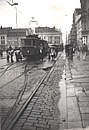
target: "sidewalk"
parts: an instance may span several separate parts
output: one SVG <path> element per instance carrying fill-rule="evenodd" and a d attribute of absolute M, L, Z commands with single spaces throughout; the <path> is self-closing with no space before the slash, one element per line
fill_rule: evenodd
<path fill-rule="evenodd" d="M 85 130 L 89 130 L 89 56 L 86 57 L 86 60 L 78 59 L 77 60 L 77 56 L 74 56 L 73 62 L 69 63 L 67 59 L 66 61 L 65 70 L 65 75 L 66 79 L 65 77 L 66 82 L 65 87 L 66 93 L 65 91 L 66 97 L 66 122 L 64 123 L 64 127 L 62 124 L 62 129 L 68 129 L 83 130 L 81 129 Z"/>

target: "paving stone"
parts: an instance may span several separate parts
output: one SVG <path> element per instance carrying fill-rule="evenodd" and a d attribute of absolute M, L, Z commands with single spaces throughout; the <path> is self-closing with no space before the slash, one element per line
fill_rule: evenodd
<path fill-rule="evenodd" d="M 66 122 L 61 122 L 63 123 L 59 124 L 59 129 L 57 130 L 63 130 L 68 129 L 68 123 Z"/>
<path fill-rule="evenodd" d="M 37 127 L 36 130 L 44 130 L 44 128 Z"/>
<path fill-rule="evenodd" d="M 73 111 L 78 111 L 78 108 L 77 101 L 76 97 L 67 97 L 67 108 L 69 112 L 70 110 Z"/>
<path fill-rule="evenodd" d="M 22 115 L 20 119 L 23 120 L 25 120 L 27 116 L 28 115 Z"/>
<path fill-rule="evenodd" d="M 39 120 L 38 123 L 39 124 L 47 125 L 49 123 L 47 121 L 42 119 L 43 120 Z"/>
<path fill-rule="evenodd" d="M 83 113 L 89 113 L 89 107 L 80 107 L 80 112 Z"/>
<path fill-rule="evenodd" d="M 89 83 L 78 83 L 80 84 L 76 84 L 76 87 L 84 88 L 88 88 L 89 90 Z M 88 75 L 89 75 L 89 74 L 88 73 Z"/>
<path fill-rule="evenodd" d="M 88 101 L 84 101 L 83 103 L 83 101 L 79 101 L 79 103 L 78 101 L 79 107 L 89 107 L 89 102 Z"/>
<path fill-rule="evenodd" d="M 77 111 L 68 111 L 68 122 L 81 121 L 80 113 Z"/>
<path fill-rule="evenodd" d="M 33 126 L 34 123 L 32 122 L 27 121 L 24 123 L 24 127 L 27 126 Z"/>
<path fill-rule="evenodd" d="M 34 125 L 35 127 L 46 128 L 50 128 L 50 125 L 46 124 L 47 125 L 35 123 Z"/>
<path fill-rule="evenodd" d="M 88 78 L 86 77 L 87 78 L 84 77 L 82 78 L 77 78 L 72 80 L 72 82 L 80 82 L 83 83 L 81 82 L 88 83 L 89 83 L 89 76 Z"/>
<path fill-rule="evenodd" d="M 19 119 L 18 124 L 20 124 L 21 122 L 21 124 L 25 122 L 25 119 Z"/>
<path fill-rule="evenodd" d="M 31 116 L 35 117 L 36 118 L 42 118 L 42 115 L 36 114 L 32 114 L 31 112 Z"/>
<path fill-rule="evenodd" d="M 76 87 L 75 86 L 69 82 L 66 82 L 67 89 L 72 88 Z"/>
<path fill-rule="evenodd" d="M 78 122 L 68 122 L 68 129 L 72 129 L 77 128 L 78 129 L 82 128 L 82 122 L 80 121 L 76 121 Z"/>
<path fill-rule="evenodd" d="M 86 128 L 88 127 L 89 129 L 89 120 L 83 120 L 83 127 Z"/>
<path fill-rule="evenodd" d="M 89 113 L 83 113 L 85 114 L 81 114 L 82 118 L 82 120 L 89 120 Z"/>
<path fill-rule="evenodd" d="M 58 125 L 59 123 L 59 122 L 54 120 L 50 120 L 49 119 L 48 124 L 53 125 Z"/>
<path fill-rule="evenodd" d="M 89 97 L 85 96 L 85 97 L 82 96 L 78 98 L 80 102 L 81 101 L 87 101 L 88 102 L 89 101 Z"/>
<path fill-rule="evenodd" d="M 86 93 L 81 91 L 76 91 L 76 96 L 82 98 L 80 97 L 85 97 L 86 95 Z"/>
<path fill-rule="evenodd" d="M 28 120 L 36 120 L 38 119 L 34 116 L 31 116 L 26 119 Z"/>
<path fill-rule="evenodd" d="M 30 119 L 26 121 L 29 123 L 38 123 L 38 120 L 36 119 L 32 119 L 28 118 Z"/>
<path fill-rule="evenodd" d="M 34 127 L 28 126 L 27 128 L 26 126 L 21 129 L 23 130 L 36 130 L 36 127 L 32 126 Z"/>
<path fill-rule="evenodd" d="M 16 126 L 18 127 L 13 128 L 13 130 L 20 130 L 21 127 L 20 127 Z"/>
<path fill-rule="evenodd" d="M 75 92 L 74 88 L 68 88 L 67 91 L 67 96 L 75 96 Z"/>
<path fill-rule="evenodd" d="M 36 114 L 37 115 L 41 115 L 41 111 L 37 110 L 37 111 L 32 110 L 31 112 L 34 116 Z"/>
<path fill-rule="evenodd" d="M 19 127 L 19 129 L 22 125 L 22 123 L 18 123 L 17 122 L 16 127 Z"/>
<path fill-rule="evenodd" d="M 50 130 L 58 130 L 59 128 L 59 124 L 57 125 L 53 124 L 55 125 L 50 125 Z"/>

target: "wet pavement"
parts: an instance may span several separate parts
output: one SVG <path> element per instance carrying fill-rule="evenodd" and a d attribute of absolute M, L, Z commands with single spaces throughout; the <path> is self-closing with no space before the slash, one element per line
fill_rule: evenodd
<path fill-rule="evenodd" d="M 62 53 L 61 58 L 59 58 L 54 69 L 54 71 L 50 78 L 50 79 L 46 86 L 43 90 L 40 89 L 34 98 L 28 106 L 24 112 L 21 117 L 13 128 L 13 130 L 67 130 L 65 129 L 74 130 L 88 130 L 89 128 L 89 56 L 86 57 L 86 60 L 82 60 L 82 58 L 79 60 L 76 55 L 74 56 L 73 61 L 74 62 L 67 60 L 64 53 L 63 55 Z M 47 68 L 51 69 L 53 62 L 49 62 L 48 60 L 39 66 L 44 68 L 42 69 L 46 72 Z M 40 92 L 43 92 L 39 95 L 41 96 L 38 96 Z"/>
<path fill-rule="evenodd" d="M 16 100 L 17 95 L 19 92 L 24 83 L 24 75 L 20 78 L 19 78 L 12 82 L 12 80 L 9 84 L 8 81 L 12 79 L 13 81 L 13 78 L 18 76 L 21 72 L 22 74 L 24 70 L 23 71 L 24 67 L 22 65 L 22 68 L 20 64 L 22 63 L 16 63 L 10 66 L 12 67 L 8 69 L 10 69 L 10 70 L 5 72 L 3 76 L 1 76 L 2 79 L 0 83 L 0 117 L 6 117 L 6 113 L 8 113 L 8 110 L 11 109 L 11 106 L 12 108 Z M 34 69 L 29 72 L 29 78 L 28 82 L 30 82 L 29 85 L 30 83 L 30 88 L 35 85 L 35 87 L 37 83 L 43 75 L 45 72 L 46 74 L 46 70 L 44 70 L 44 68 L 47 69 L 47 68 L 51 68 L 54 62 L 55 61 L 49 61 L 46 59 L 45 58 L 43 63 L 39 63 L 35 62 L 34 65 Z M 12 63 L 7 64 L 7 63 L 6 59 L 1 59 L 1 62 L 0 63 L 2 63 L 1 66 L 3 65 L 3 69 L 0 70 L 1 71 L 10 65 Z M 29 92 L 26 94 L 26 93 L 22 96 L 25 98 L 28 96 L 27 94 L 29 94 L 30 92 L 29 88 L 27 91 Z M 27 66 L 30 67 L 34 64 L 30 62 L 30 63 L 27 64 L 31 64 Z M 19 68 L 15 66 L 19 65 Z M 7 66 L 4 66 L 5 65 Z"/>
<path fill-rule="evenodd" d="M 60 93 L 60 88 L 59 83 L 62 77 L 63 70 L 64 68 L 65 60 L 63 55 L 61 55 L 61 56 L 57 61 L 54 67 L 54 71 L 52 72 L 48 81 L 49 82 L 44 81 L 44 82 L 39 89 L 36 94 L 29 103 L 28 105 L 18 120 L 14 126 L 11 130 L 58 130 L 60 127 L 60 122 L 61 122 L 64 120 L 60 121 L 60 106 L 58 109 L 58 104 L 61 98 Z"/>
<path fill-rule="evenodd" d="M 86 57 L 86 60 L 83 60 L 81 57 L 80 61 L 75 54 L 73 61 L 74 62 L 68 61 L 66 58 L 65 73 L 65 78 L 66 82 L 65 80 L 66 100 L 66 114 L 64 126 L 62 124 L 62 128 L 65 129 L 73 129 L 75 128 L 77 130 L 77 129 L 81 130 L 87 128 L 85 129 L 89 129 L 89 56 Z"/>

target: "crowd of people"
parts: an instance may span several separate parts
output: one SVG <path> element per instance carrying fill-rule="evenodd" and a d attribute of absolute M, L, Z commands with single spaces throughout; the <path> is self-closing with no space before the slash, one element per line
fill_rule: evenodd
<path fill-rule="evenodd" d="M 74 46 L 69 44 L 65 46 L 65 50 L 66 56 L 68 59 L 72 61 L 73 59 L 73 55 L 76 54 L 78 59 L 80 60 L 82 58 L 84 61 L 86 58 L 87 53 L 88 55 L 88 48 L 87 44 L 83 44 L 80 46 L 72 47 Z"/>
<path fill-rule="evenodd" d="M 17 48 L 19 49 L 13 49 L 12 46 L 9 46 L 6 51 L 7 61 L 7 63 L 11 62 L 12 64 L 15 60 L 17 62 L 22 61 L 23 56 L 22 53 L 21 49 Z M 48 51 L 48 59 L 50 60 L 54 60 L 56 57 L 58 53 L 58 49 L 56 48 L 49 48 Z M 43 58 L 44 56 L 43 57 L 44 54 L 44 53 L 42 49 L 40 49 L 40 53 L 39 57 L 43 62 Z M 14 57 L 15 57 L 15 58 L 14 59 Z"/>
<path fill-rule="evenodd" d="M 69 60 L 73 61 L 73 55 L 76 54 L 78 59 L 80 60 L 82 58 L 84 61 L 86 58 L 86 56 L 88 52 L 88 46 L 86 44 L 82 44 L 81 46 L 72 47 L 74 46 L 70 44 L 66 45 L 65 46 L 65 50 L 66 56 Z M 9 62 L 13 63 L 15 60 L 17 62 L 22 61 L 23 56 L 22 53 L 21 49 L 19 48 L 17 48 L 13 49 L 12 46 L 9 46 L 6 51 L 7 62 L 9 63 Z M 49 60 L 55 60 L 55 59 L 57 56 L 58 52 L 58 48 L 50 48 L 49 46 L 48 53 L 47 55 Z M 41 58 L 43 62 L 43 54 L 41 49 L 40 52 L 40 60 Z M 3 51 L 0 51 L 0 55 L 2 58 L 3 54 Z"/>
<path fill-rule="evenodd" d="M 9 46 L 6 51 L 7 55 L 7 60 L 8 64 L 9 62 L 13 63 L 14 61 L 14 56 L 15 54 L 15 58 L 16 62 L 22 61 L 22 54 L 20 48 L 16 49 L 14 49 L 10 46 Z"/>
<path fill-rule="evenodd" d="M 58 53 L 58 49 L 56 48 L 49 48 L 48 51 L 48 59 L 50 60 L 54 60 L 56 57 Z"/>

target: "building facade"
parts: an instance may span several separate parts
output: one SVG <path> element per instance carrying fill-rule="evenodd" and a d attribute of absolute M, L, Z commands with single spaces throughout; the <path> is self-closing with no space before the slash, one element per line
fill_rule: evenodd
<path fill-rule="evenodd" d="M 80 0 L 81 6 L 81 11 L 82 9 L 81 13 L 82 25 L 82 43 L 84 43 L 88 45 L 88 49 L 89 47 L 89 0 Z"/>
<path fill-rule="evenodd" d="M 81 8 L 76 8 L 78 9 L 75 9 L 74 13 L 74 17 L 73 17 L 76 28 L 76 32 L 77 44 L 79 46 L 81 46 L 82 42 L 82 25 L 81 12 Z"/>
<path fill-rule="evenodd" d="M 49 45 L 51 44 L 55 45 L 59 45 L 62 44 L 62 32 L 61 31 L 56 29 L 55 27 L 51 28 L 47 27 L 39 27 L 35 28 L 35 33 L 42 39 L 47 41 Z"/>
<path fill-rule="evenodd" d="M 7 47 L 11 45 L 13 48 L 18 47 L 22 46 L 21 45 L 21 39 L 26 37 L 27 34 L 28 36 L 31 32 L 31 30 L 29 31 L 30 30 L 26 28 L 22 28 L 18 29 L 20 28 L 14 29 L 11 28 L 13 27 L 2 28 L 1 26 L 0 31 L 0 49 L 5 50 L 6 50 Z"/>

